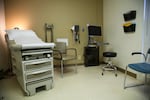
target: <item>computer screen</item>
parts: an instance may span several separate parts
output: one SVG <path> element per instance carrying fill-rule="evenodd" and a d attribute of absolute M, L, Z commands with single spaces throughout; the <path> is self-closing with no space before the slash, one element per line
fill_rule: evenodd
<path fill-rule="evenodd" d="M 101 27 L 99 26 L 95 26 L 92 25 L 88 26 L 88 35 L 91 36 L 101 36 L 102 35 L 101 32 Z"/>

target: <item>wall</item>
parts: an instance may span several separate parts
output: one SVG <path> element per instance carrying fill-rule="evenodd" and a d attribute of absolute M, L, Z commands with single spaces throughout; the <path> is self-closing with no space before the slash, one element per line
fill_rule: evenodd
<path fill-rule="evenodd" d="M 116 51 L 118 55 L 117 56 L 114 60 L 114 63 L 118 66 L 124 69 L 125 69 L 126 65 L 130 63 L 142 61 L 140 56 L 131 56 L 131 52 L 137 51 L 141 51 L 142 49 L 142 42 L 143 24 L 143 16 L 144 0 L 104 0 L 103 3 L 103 19 L 104 35 L 103 40 L 104 38 L 104 42 L 108 42 L 111 44 L 107 46 L 105 46 L 105 50 L 109 50 Z M 136 10 L 137 12 L 136 18 L 134 21 L 136 24 L 136 31 L 133 33 L 127 33 L 129 34 L 124 33 L 123 28 L 124 27 L 122 27 L 125 22 L 123 16 L 123 14 L 131 10 Z"/>
<path fill-rule="evenodd" d="M 149 47 L 150 39 L 150 28 L 149 30 L 150 24 L 150 6 L 149 8 L 150 4 L 150 1 L 148 0 L 143 0 L 145 1 L 145 5 L 144 10 L 145 8 L 144 22 L 144 28 L 143 41 L 143 51 L 146 53 L 150 46 Z"/>
<path fill-rule="evenodd" d="M 87 32 L 86 24 L 91 24 L 102 25 L 102 0 L 35 0 L 5 0 L 6 16 L 6 28 L 9 29 L 16 27 L 16 26 L 22 29 L 31 29 L 35 31 L 39 37 L 43 40 L 45 40 L 44 24 L 46 23 L 55 25 L 54 26 L 54 41 L 58 38 L 68 38 L 69 40 L 69 47 L 73 47 L 77 48 L 78 56 L 78 63 L 83 63 L 83 49 L 87 44 L 88 39 Z M 80 38 L 81 42 L 80 44 L 75 42 L 72 35 L 70 28 L 76 24 L 80 25 Z"/>
<path fill-rule="evenodd" d="M 8 53 L 6 48 L 5 37 L 4 39 L 5 33 L 5 20 L 4 5 L 4 1 L 2 0 L 0 0 L 0 71 L 2 69 L 6 70 L 8 67 L 8 62 L 9 64 L 8 59 Z"/>

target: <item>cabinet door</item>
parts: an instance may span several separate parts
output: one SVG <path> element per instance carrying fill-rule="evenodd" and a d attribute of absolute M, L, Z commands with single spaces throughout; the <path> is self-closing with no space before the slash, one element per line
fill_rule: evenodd
<path fill-rule="evenodd" d="M 99 65 L 99 48 L 97 47 L 85 47 L 84 50 L 84 62 L 85 66 L 94 66 Z"/>

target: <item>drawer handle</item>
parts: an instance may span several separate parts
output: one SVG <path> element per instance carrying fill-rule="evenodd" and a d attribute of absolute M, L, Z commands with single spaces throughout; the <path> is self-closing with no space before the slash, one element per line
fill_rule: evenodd
<path fill-rule="evenodd" d="M 41 70 L 43 71 L 38 71 L 31 73 L 34 74 L 38 74 L 47 72 L 47 70 Z"/>
<path fill-rule="evenodd" d="M 28 65 L 36 65 L 43 64 L 47 64 L 52 61 L 47 60 L 49 61 L 45 60 L 47 61 L 37 61 L 33 62 L 25 63 L 26 67 Z"/>
<path fill-rule="evenodd" d="M 36 63 L 38 64 L 33 64 L 36 65 L 41 65 L 46 63 Z"/>

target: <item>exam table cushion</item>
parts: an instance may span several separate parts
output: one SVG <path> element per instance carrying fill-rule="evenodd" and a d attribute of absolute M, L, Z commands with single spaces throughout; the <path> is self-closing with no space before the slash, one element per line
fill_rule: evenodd
<path fill-rule="evenodd" d="M 46 43 L 44 42 L 39 38 L 38 37 L 34 31 L 30 30 L 16 30 L 12 29 L 14 30 L 8 30 L 6 31 L 8 35 L 9 40 L 14 40 L 16 45 L 21 45 L 21 49 L 30 49 L 35 48 L 33 49 L 38 48 L 52 48 L 54 47 L 54 43 Z"/>

